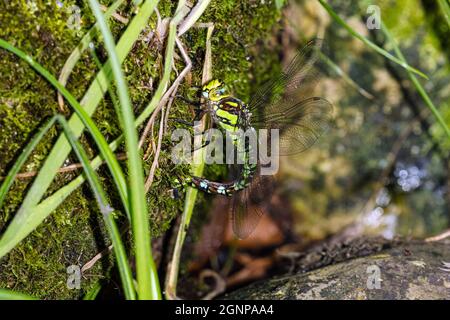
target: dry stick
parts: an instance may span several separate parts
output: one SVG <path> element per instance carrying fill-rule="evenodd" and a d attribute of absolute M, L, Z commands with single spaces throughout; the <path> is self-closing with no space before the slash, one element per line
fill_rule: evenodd
<path fill-rule="evenodd" d="M 146 194 L 148 192 L 153 181 L 156 168 L 158 164 L 161 149 L 163 133 L 164 115 L 164 108 L 162 108 L 161 112 L 160 129 L 159 127 L 158 143 L 155 154 L 154 158 L 149 175 L 145 183 L 145 190 Z"/>
<path fill-rule="evenodd" d="M 168 105 L 167 110 L 164 112 L 164 108 L 162 109 L 160 126 L 158 140 L 158 145 L 156 149 L 155 157 L 152 164 L 150 172 L 145 184 L 145 188 L 146 192 L 148 192 L 150 188 L 152 183 L 153 183 L 155 171 L 158 166 L 159 162 L 159 157 L 162 144 L 162 137 L 165 135 L 164 122 L 165 117 L 167 119 L 164 115 L 164 113 L 165 113 L 167 114 L 169 109 L 172 104 L 174 99 L 174 95 L 173 94 L 168 103 Z M 147 153 L 144 157 L 144 158 L 148 158 L 149 156 Z M 175 93 L 177 89 L 177 86 L 174 91 Z"/>
<path fill-rule="evenodd" d="M 189 30 L 200 17 L 208 6 L 211 0 L 199 0 L 196 5 L 192 8 L 188 16 L 180 23 L 179 28 L 178 35 L 179 37 Z"/>
<path fill-rule="evenodd" d="M 176 87 L 172 96 L 174 97 L 178 87 L 182 79 L 186 78 L 185 77 L 191 69 L 192 67 L 192 63 L 183 44 L 179 38 L 180 37 L 176 37 L 176 41 L 177 47 L 178 47 L 185 62 L 185 67 L 183 70 L 174 82 L 174 85 L 176 85 Z M 166 111 L 166 118 L 164 124 L 164 132 L 168 131 L 167 130 L 167 125 L 169 117 L 169 112 L 172 105 L 170 102 Z"/>
<path fill-rule="evenodd" d="M 156 145 L 154 139 L 154 133 L 153 135 L 154 129 L 154 121 L 151 125 L 150 132 L 151 142 L 147 148 L 143 158 L 146 162 L 147 161 L 151 154 L 153 150 L 156 150 Z"/>
<path fill-rule="evenodd" d="M 434 242 L 443 240 L 450 237 L 450 229 L 447 230 L 435 236 L 429 237 L 424 240 L 427 242 Z"/>
<path fill-rule="evenodd" d="M 185 61 L 186 65 L 182 72 L 178 76 L 171 86 L 166 92 L 163 96 L 159 103 L 157 108 L 154 111 L 140 139 L 139 144 L 139 148 L 141 148 L 150 130 L 149 124 L 154 122 L 157 115 L 172 94 L 172 92 L 174 96 L 180 83 L 185 77 L 187 73 L 191 70 L 192 64 L 182 43 L 177 36 L 176 43 Z M 88 263 L 83 266 L 83 270 L 86 270 L 92 267 L 105 253 L 101 252 L 91 259 Z M 194 18 L 190 15 L 184 20 L 191 20 Z M 214 25 L 210 24 L 204 24 L 210 28 Z M 167 126 L 167 116 L 164 124 Z M 160 12 L 156 11 L 158 17 Z M 168 110 L 172 103 L 170 102 Z M 169 114 L 167 109 L 166 113 Z M 181 34 L 177 35 L 181 37 Z M 208 0 L 205 1 L 209 3 Z M 164 117 L 161 118 L 164 119 Z M 157 157 L 154 158 L 157 159 Z"/>
<path fill-rule="evenodd" d="M 111 16 L 117 20 L 118 21 L 124 24 L 128 24 L 129 20 L 129 19 L 121 15 L 116 12 L 114 12 Z M 100 8 L 105 12 L 106 12 L 108 8 L 104 5 L 100 4 Z"/>
<path fill-rule="evenodd" d="M 178 47 L 181 52 L 186 63 L 186 67 L 182 71 L 172 85 L 166 92 L 161 99 L 157 108 L 153 113 L 152 117 L 154 122 L 154 118 L 153 116 L 159 112 L 168 99 L 172 92 L 175 93 L 181 81 L 191 69 L 192 65 L 191 61 L 188 56 L 180 40 L 176 37 L 176 42 Z M 112 249 L 112 245 L 106 249 L 95 256 L 87 263 L 82 267 L 82 271 L 85 271 L 91 268 L 98 260 Z M 69 171 L 68 168 L 72 166 L 71 170 L 75 170 L 82 166 L 79 164 L 75 164 L 60 169 L 60 172 Z M 25 176 L 23 175 L 31 176 L 36 175 L 36 172 L 30 172 L 16 175 L 16 177 Z M 139 147 L 141 148 L 146 136 L 148 133 L 144 132 L 139 143 Z M 118 154 L 117 157 L 120 161 L 122 156 L 126 159 L 126 155 L 122 154 Z M 5 178 L 1 177 L 0 176 L 0 180 Z M 157 14 L 159 17 L 159 13 L 157 10 Z M 166 119 L 166 125 L 167 123 L 167 117 Z M 170 102 L 169 106 L 172 104 Z M 161 118 L 164 119 L 164 117 Z"/>
<path fill-rule="evenodd" d="M 155 171 L 158 165 L 159 158 L 162 142 L 162 138 L 164 134 L 165 122 L 168 118 L 165 118 L 163 108 L 161 111 L 161 120 L 159 132 L 158 143 L 155 154 L 154 160 L 152 164 L 150 172 L 145 184 L 145 189 L 147 193 L 149 190 L 154 178 Z M 168 110 L 172 104 L 175 94 L 181 81 L 186 75 L 190 70 L 192 65 L 187 53 L 182 44 L 180 40 L 176 37 L 176 43 L 185 61 L 186 65 L 182 72 L 178 76 L 174 82 L 169 90 L 171 93 L 171 97 L 168 104 Z M 151 122 L 151 127 L 153 128 L 154 121 L 157 113 L 159 113 L 159 107 L 154 113 L 155 117 L 152 116 L 147 125 L 146 129 L 145 129 L 140 141 L 140 145 L 143 142 L 148 134 L 148 130 L 147 129 Z M 168 111 L 165 113 L 168 114 Z M 161 109 L 163 105 L 162 103 Z"/>
<path fill-rule="evenodd" d="M 139 144 L 139 148 L 141 148 L 144 142 L 147 137 L 151 127 L 151 125 L 155 120 L 156 116 L 168 100 L 172 93 L 176 92 L 176 89 L 179 85 L 182 79 L 184 79 L 186 75 L 190 70 L 192 66 L 191 60 L 189 58 L 180 40 L 176 37 L 176 42 L 177 46 L 181 52 L 186 64 L 185 68 L 183 70 L 175 80 L 171 86 L 166 92 L 162 98 L 158 106 L 154 111 L 148 122 L 140 139 Z"/>
<path fill-rule="evenodd" d="M 165 104 L 168 99 L 168 98 L 174 89 L 173 85 L 166 92 L 158 105 L 158 107 L 153 111 L 152 115 L 147 123 L 145 128 L 142 134 L 138 145 L 140 149 L 143 145 L 147 137 L 157 116 L 162 108 Z"/>
<path fill-rule="evenodd" d="M 165 122 L 167 121 L 167 115 L 173 103 L 175 96 L 176 91 L 177 93 L 178 87 L 179 86 L 176 86 L 173 91 L 173 93 L 170 98 L 167 104 L 167 108 L 166 108 L 164 120 L 163 122 Z M 150 156 L 151 151 L 156 149 L 157 148 L 154 142 L 153 136 L 153 132 L 154 124 L 153 122 L 151 129 L 152 143 L 153 144 L 149 146 L 144 156 L 144 160 L 147 160 Z M 162 135 L 163 137 L 166 133 L 166 126 L 165 128 L 166 123 L 163 126 L 163 130 Z"/>
<path fill-rule="evenodd" d="M 177 295 L 177 286 L 179 267 L 179 263 L 184 240 L 186 236 L 190 218 L 190 214 L 186 214 L 186 207 L 185 207 L 178 232 L 174 249 L 170 263 L 168 264 L 165 285 L 165 292 L 166 298 L 171 300 L 180 299 Z M 215 26 L 208 27 L 206 46 L 206 51 L 204 64 L 202 74 L 202 84 L 210 80 L 211 70 L 211 40 L 210 40 L 214 27 Z M 200 156 L 201 156 L 200 149 L 194 152 L 194 158 Z M 203 130 L 206 125 L 206 118 L 205 118 L 200 129 Z M 189 192 L 188 190 L 187 197 Z"/>
<path fill-rule="evenodd" d="M 166 111 L 165 114 L 164 123 L 163 128 L 164 126 L 163 132 L 164 136 L 167 132 L 167 128 L 168 116 L 171 108 L 173 104 L 173 102 L 175 98 L 175 93 L 177 92 L 178 88 L 178 86 L 177 86 L 167 105 Z"/>
<path fill-rule="evenodd" d="M 226 288 L 226 282 L 224 278 L 221 275 L 214 271 L 209 269 L 206 269 L 201 272 L 199 277 L 201 282 L 205 283 L 206 278 L 213 278 L 215 281 L 213 290 L 212 290 L 201 299 L 203 300 L 210 300 L 225 292 Z"/>
<path fill-rule="evenodd" d="M 152 124 L 151 128 L 150 132 L 151 131 L 150 135 L 151 139 L 151 145 L 150 143 L 143 157 L 143 160 L 146 161 L 147 161 L 150 156 L 152 152 L 152 151 L 156 149 L 156 145 L 154 141 L 153 133 L 154 125 Z"/>
<path fill-rule="evenodd" d="M 75 163 L 58 169 L 57 173 L 64 173 L 74 171 L 83 167 L 81 163 Z M 30 178 L 36 176 L 38 173 L 38 171 L 29 171 L 31 172 L 18 173 L 15 177 L 15 179 L 21 179 Z M 115 156 L 119 160 L 126 160 L 128 156 L 124 153 L 120 153 Z M 5 178 L 6 177 L 0 176 L 0 181 L 4 180 Z"/>
<path fill-rule="evenodd" d="M 81 271 L 82 274 L 94 266 L 94 264 L 104 256 L 107 254 L 109 254 L 113 247 L 113 245 L 110 245 L 105 249 L 97 254 L 90 260 L 82 266 Z"/>

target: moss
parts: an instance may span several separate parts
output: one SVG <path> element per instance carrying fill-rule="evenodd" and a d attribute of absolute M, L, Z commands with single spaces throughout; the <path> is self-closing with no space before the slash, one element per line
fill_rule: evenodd
<path fill-rule="evenodd" d="M 81 282 L 81 290 L 71 290 L 66 287 L 67 275 L 66 268 L 70 265 L 83 265 L 109 244 L 99 215 L 89 189 L 86 185 L 70 195 L 58 209 L 38 228 L 5 257 L 0 260 L 0 287 L 22 291 L 46 299 L 66 299 L 79 298 L 100 279 L 110 276 L 112 254 L 86 272 Z M 222 78 L 237 96 L 247 100 L 252 91 L 251 74 L 261 82 L 271 75 L 267 71 L 275 60 L 275 55 L 266 52 L 253 62 L 249 57 L 256 56 L 257 47 L 249 47 L 266 39 L 280 15 L 273 4 L 264 4 L 252 1 L 243 3 L 235 0 L 226 0 L 219 3 L 212 2 L 202 18 L 202 22 L 214 22 L 216 27 L 212 40 L 214 76 Z M 0 36 L 31 55 L 54 75 L 58 75 L 66 60 L 83 35 L 94 21 L 86 3 L 78 1 L 64 1 L 64 8 L 59 8 L 56 1 L 28 0 L 15 1 L 5 0 L 0 2 Z M 20 152 L 43 122 L 59 110 L 54 89 L 25 63 L 6 51 L 0 49 L 0 176 L 5 175 Z M 150 100 L 160 79 L 163 49 L 159 43 L 146 41 L 144 36 L 142 41 L 137 41 L 123 65 L 130 88 L 130 95 L 136 112 L 143 110 Z M 168 191 L 175 176 L 188 175 L 188 166 L 175 166 L 170 160 L 170 137 L 165 137 L 154 182 L 148 196 L 153 236 L 159 235 L 169 228 L 171 222 L 181 211 L 183 201 L 171 199 Z M 190 85 L 200 85 L 205 43 L 205 30 L 193 29 L 184 37 L 193 65 L 191 83 L 187 82 L 180 89 L 180 94 L 188 93 Z M 67 87 L 79 100 L 96 74 L 96 67 L 89 53 L 85 53 L 71 74 Z M 0 212 L 0 231 L 4 231 L 23 199 L 32 179 L 16 180 Z M 110 97 L 106 96 L 94 113 L 94 119 L 108 140 L 115 138 L 120 132 Z M 54 127 L 35 150 L 22 171 L 38 170 L 61 131 Z M 70 13 L 66 10 L 73 4 L 80 6 L 83 22 L 80 32 L 68 28 L 67 23 Z M 79 172 L 58 175 L 47 194 L 50 194 L 75 177 Z M 176 3 L 169 1 L 161 1 L 158 7 L 163 17 L 172 16 Z M 209 178 L 225 178 L 225 168 L 212 166 L 205 171 Z M 188 117 L 190 113 L 188 106 L 177 104 L 172 109 L 174 116 Z M 89 136 L 83 136 L 81 142 L 92 157 L 97 151 Z M 106 170 L 99 170 L 106 190 L 114 190 Z M 112 19 L 111 24 L 113 33 L 118 37 L 126 26 Z M 144 35 L 156 26 L 156 18 L 154 14 Z M 101 46 L 96 52 L 103 63 L 107 57 Z M 130 6 L 121 6 L 121 14 L 129 18 Z M 110 195 L 113 202 L 119 197 L 112 191 Z M 151 160 L 145 166 L 146 174 L 150 170 Z M 69 162 L 77 162 L 76 157 L 70 156 Z M 184 65 L 177 60 L 178 71 Z M 206 203 L 202 194 L 199 201 Z M 68 106 L 65 115 L 71 113 Z M 113 1 L 102 1 L 106 5 Z"/>

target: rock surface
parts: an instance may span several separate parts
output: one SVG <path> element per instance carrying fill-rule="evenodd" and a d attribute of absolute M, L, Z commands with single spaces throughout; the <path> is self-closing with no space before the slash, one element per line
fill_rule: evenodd
<path fill-rule="evenodd" d="M 415 241 L 407 243 L 403 243 L 367 256 L 355 258 L 307 272 L 288 275 L 266 280 L 235 291 L 227 295 L 225 299 L 356 299 L 360 300 L 371 299 L 450 299 L 450 250 L 449 243 L 441 242 L 429 243 Z"/>

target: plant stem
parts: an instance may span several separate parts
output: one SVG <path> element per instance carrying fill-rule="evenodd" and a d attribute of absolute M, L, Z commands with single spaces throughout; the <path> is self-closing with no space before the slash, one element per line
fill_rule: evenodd
<path fill-rule="evenodd" d="M 165 294 L 167 299 L 177 299 L 177 284 L 179 269 L 179 263 L 182 249 L 187 232 L 193 212 L 198 191 L 196 188 L 188 187 L 187 189 L 184 207 L 181 221 L 177 236 L 174 250 L 171 262 L 169 265 L 165 287 Z M 207 82 L 211 77 L 211 51 L 210 40 L 214 27 L 212 26 L 208 28 L 207 37 L 207 45 L 206 49 L 202 80 L 203 83 Z M 193 164 L 191 167 L 191 173 L 196 176 L 202 176 L 204 165 L 204 147 L 195 151 L 194 154 Z M 201 126 L 200 131 L 201 133 L 206 127 L 206 119 L 204 119 Z"/>
<path fill-rule="evenodd" d="M 398 64 L 404 68 L 417 74 L 426 79 L 429 79 L 424 73 L 410 66 L 404 61 L 397 58 L 381 48 L 357 32 L 346 23 L 332 8 L 328 3 L 323 0 L 318 0 L 319 2 L 335 21 L 347 30 L 351 35 L 360 40 L 369 47 L 371 48 L 388 59 Z"/>
<path fill-rule="evenodd" d="M 406 70 L 410 79 L 414 85 L 427 106 L 450 140 L 450 130 L 446 123 L 444 119 L 434 104 L 417 78 L 413 73 L 408 70 Z M 406 60 L 400 49 L 394 39 L 389 30 L 382 21 L 381 26 L 382 30 L 389 41 L 392 45 L 396 54 L 402 61 L 406 63 Z"/>
<path fill-rule="evenodd" d="M 32 212 L 36 217 L 33 222 L 22 226 L 22 234 L 14 236 L 13 246 L 19 242 L 39 225 L 52 211 L 44 210 L 50 208 L 54 209 L 61 203 L 62 199 L 53 198 L 39 203 L 50 185 L 59 169 L 71 151 L 71 147 L 64 135 L 61 135 L 56 142 L 41 169 L 33 184 L 29 190 L 18 211 L 16 216 L 26 212 Z M 158 1 L 156 0 L 146 0 L 141 6 L 139 11 L 130 23 L 117 44 L 117 50 L 119 54 L 120 61 L 123 61 L 141 32 L 145 27 L 150 16 L 154 10 Z M 88 115 L 92 115 L 101 100 L 108 87 L 110 78 L 111 68 L 109 60 L 97 75 L 88 89 L 80 103 Z M 77 115 L 73 115 L 69 120 L 69 124 L 75 136 L 79 137 L 84 129 L 84 124 Z M 116 149 L 119 145 L 114 144 Z M 61 192 L 57 194 L 61 197 Z M 118 142 L 123 141 L 119 139 Z"/>
<path fill-rule="evenodd" d="M 136 269 L 138 288 L 138 299 L 161 299 L 160 289 L 158 275 L 151 251 L 147 205 L 145 197 L 143 171 L 142 162 L 138 146 L 138 140 L 136 130 L 133 124 L 135 120 L 128 91 L 128 87 L 124 77 L 119 58 L 117 54 L 113 37 L 99 5 L 98 0 L 89 0 L 90 5 L 99 25 L 110 60 L 113 73 L 117 85 L 118 97 L 121 105 L 123 129 L 127 149 L 129 178 L 128 182 L 133 234 L 135 241 Z"/>

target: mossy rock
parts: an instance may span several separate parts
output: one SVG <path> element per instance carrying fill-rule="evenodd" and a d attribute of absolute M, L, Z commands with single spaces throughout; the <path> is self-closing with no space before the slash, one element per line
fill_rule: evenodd
<path fill-rule="evenodd" d="M 282 300 L 295 299 L 301 300 L 318 299 L 322 300 L 343 299 L 369 300 L 388 299 L 450 299 L 450 270 L 445 263 L 450 261 L 450 251 L 447 243 L 440 242 L 432 243 L 427 243 L 419 241 L 407 241 L 403 243 L 392 243 L 392 247 L 374 253 L 367 256 L 355 258 L 327 266 L 304 273 L 300 271 L 296 273 L 263 281 L 235 291 L 226 296 L 226 299 L 278 299 Z M 334 256 L 340 256 L 340 252 L 334 252 Z"/>
<path fill-rule="evenodd" d="M 110 277 L 113 256 L 109 255 L 83 275 L 80 290 L 70 290 L 67 286 L 67 267 L 71 265 L 83 265 L 109 244 L 102 221 L 88 187 L 84 186 L 71 194 L 57 210 L 38 228 L 6 256 L 0 260 L 0 287 L 20 291 L 45 299 L 67 299 L 80 298 L 100 280 Z M 234 92 L 243 98 L 248 97 L 254 88 L 249 80 L 252 76 L 259 81 L 265 81 L 272 72 L 277 70 L 276 55 L 266 51 L 253 62 L 248 59 L 252 48 L 247 48 L 247 44 L 263 43 L 269 37 L 280 14 L 273 3 L 242 2 L 235 0 L 229 0 L 218 3 L 213 2 L 201 18 L 201 22 L 215 22 L 215 27 L 212 42 L 214 76 L 222 78 Z M 42 0 L 16 1 L 5 0 L 0 2 L 0 38 L 5 39 L 32 56 L 53 74 L 58 75 L 67 58 L 85 33 L 92 25 L 94 20 L 87 3 L 79 1 L 46 1 Z M 31 137 L 45 120 L 60 110 L 57 103 L 55 90 L 24 62 L 4 50 L 0 51 L 0 176 L 4 176 Z M 162 73 L 164 46 L 151 45 L 143 36 L 136 43 L 123 65 L 130 88 L 131 98 L 137 114 L 147 105 L 153 95 Z M 152 236 L 158 236 L 169 228 L 171 222 L 181 211 L 183 202 L 172 200 L 167 192 L 173 177 L 187 174 L 188 166 L 175 167 L 170 160 L 170 142 L 168 138 L 163 140 L 163 148 L 153 186 L 148 196 Z M 183 37 L 193 63 L 191 79 L 180 87 L 180 94 L 188 94 L 191 85 L 200 85 L 201 73 L 205 47 L 206 30 L 194 28 Z M 96 65 L 87 51 L 71 73 L 67 87 L 77 98 L 81 98 L 96 73 Z M 0 212 L 0 233 L 4 232 L 24 198 L 32 179 L 16 180 Z M 106 95 L 94 113 L 94 120 L 108 140 L 112 140 L 120 133 L 111 99 Z M 60 132 L 54 127 L 35 150 L 22 171 L 38 170 Z M 80 7 L 83 23 L 80 30 L 69 29 L 67 23 L 71 13 L 66 9 L 75 4 Z M 81 172 L 58 174 L 47 195 L 65 185 Z M 172 1 L 160 1 L 158 8 L 163 17 L 170 17 L 175 9 L 176 3 Z M 111 18 L 111 28 L 117 39 L 127 26 Z M 186 118 L 190 116 L 189 107 L 177 104 L 173 116 Z M 91 157 L 97 152 L 89 137 L 83 136 L 81 141 Z M 134 18 L 132 4 L 120 6 L 119 13 L 130 19 Z M 106 187 L 112 186 L 108 173 L 103 168 L 99 172 Z M 156 15 L 152 14 L 147 30 L 142 30 L 144 35 L 156 26 Z M 212 167 L 205 173 L 215 175 L 225 174 L 223 170 Z M 100 44 L 98 55 L 103 62 L 106 58 L 106 54 Z M 182 61 L 175 61 L 179 71 L 183 66 Z M 71 155 L 67 162 L 77 162 L 75 156 Z M 110 192 L 111 200 L 118 198 L 116 193 Z M 152 161 L 144 165 L 147 173 Z M 66 117 L 72 113 L 67 106 Z M 148 88 L 149 78 L 154 85 Z M 106 6 L 113 1 L 102 1 Z"/>

